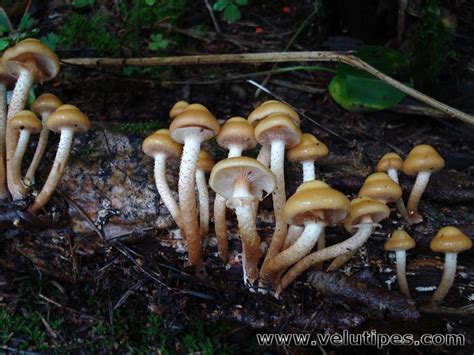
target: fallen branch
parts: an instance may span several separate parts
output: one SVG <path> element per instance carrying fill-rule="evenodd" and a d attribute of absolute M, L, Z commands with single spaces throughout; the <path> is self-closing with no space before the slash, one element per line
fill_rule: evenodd
<path fill-rule="evenodd" d="M 304 51 L 300 52 L 284 52 L 262 53 L 238 54 L 206 55 L 180 56 L 143 58 L 78 58 L 66 59 L 61 62 L 66 64 L 84 66 L 115 66 L 117 67 L 128 66 L 148 67 L 153 66 L 166 66 L 220 64 L 249 64 L 268 63 L 291 62 L 312 62 L 316 61 L 321 62 L 339 62 L 344 63 L 369 73 L 375 77 L 396 88 L 404 93 L 417 99 L 443 112 L 452 118 L 456 118 L 467 123 L 474 125 L 474 117 L 434 99 L 412 88 L 411 88 L 376 69 L 349 52 L 331 52 Z"/>

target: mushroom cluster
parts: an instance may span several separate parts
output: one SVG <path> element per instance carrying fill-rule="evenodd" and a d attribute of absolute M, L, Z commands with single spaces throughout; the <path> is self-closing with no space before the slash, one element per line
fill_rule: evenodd
<path fill-rule="evenodd" d="M 39 96 L 31 106 L 30 110 L 25 109 L 30 90 L 37 84 L 54 79 L 59 71 L 59 60 L 55 53 L 36 39 L 27 39 L 4 51 L 1 61 L 0 74 L 0 198 L 5 201 L 11 198 L 13 201 L 22 200 L 34 196 L 33 201 L 27 208 L 30 213 L 38 214 L 41 210 L 50 200 L 60 181 L 67 163 L 75 134 L 87 131 L 90 127 L 90 121 L 77 107 L 70 105 L 64 105 L 59 98 L 52 94 L 47 93 Z M 48 141 L 49 131 L 60 133 L 60 138 L 56 155 L 48 177 L 42 187 L 36 191 L 37 183 L 36 174 L 46 150 Z M 31 144 L 31 135 L 40 133 L 35 152 L 25 175 L 22 168 L 24 157 Z M 9 104 L 7 104 L 7 90 L 13 90 Z"/>
<path fill-rule="evenodd" d="M 160 130 L 147 137 L 143 144 L 144 152 L 155 159 L 155 181 L 159 193 L 186 241 L 189 263 L 199 272 L 204 273 L 203 254 L 203 241 L 209 232 L 209 200 L 206 173 L 210 173 L 208 184 L 215 193 L 213 218 L 219 256 L 224 261 L 228 261 L 229 251 L 227 220 L 229 216 L 227 208 L 235 212 L 242 246 L 243 281 L 246 286 L 264 292 L 272 289 L 277 296 L 301 274 L 311 267 L 322 267 L 323 262 L 333 260 L 326 271 L 335 271 L 342 267 L 366 242 L 380 223 L 390 215 L 389 205 L 394 203 L 400 214 L 410 224 L 420 222 L 417 206 L 430 174 L 442 168 L 444 161 L 432 147 L 424 145 L 413 148 L 405 161 L 395 153 L 386 154 L 380 161 L 375 172 L 367 177 L 357 196 L 351 200 L 343 193 L 334 189 L 321 179 L 316 170 L 317 161 L 329 154 L 328 147 L 311 134 L 301 132 L 299 115 L 294 109 L 279 101 L 271 100 L 261 104 L 245 118 L 239 116 L 228 118 L 221 127 L 212 113 L 204 105 L 182 101 L 175 104 L 170 111 L 171 124 L 169 130 Z M 406 251 L 415 246 L 415 242 L 404 230 L 397 230 L 386 242 L 385 249 L 396 253 L 397 275 L 400 291 L 410 300 L 410 294 L 405 273 Z M 275 223 L 272 237 L 268 246 L 261 240 L 257 226 L 257 213 L 261 200 L 272 194 Z M 434 242 L 433 250 L 446 252 L 448 261 L 440 287 L 434 297 L 433 303 L 439 303 L 452 282 L 454 250 L 465 250 L 468 246 L 465 240 L 460 247 L 444 249 Z M 287 161 L 301 166 L 301 184 L 293 195 L 286 197 L 284 168 Z M 177 201 L 166 181 L 166 158 L 180 158 L 180 162 Z M 398 175 L 399 170 L 408 174 L 419 173 L 406 208 L 404 203 Z M 201 150 L 201 143 L 216 136 L 217 144 L 228 151 L 227 158 L 215 163 L 209 153 Z M 351 235 L 346 240 L 326 247 L 325 242 L 326 229 L 340 225 Z M 243 156 L 244 152 L 255 148 L 258 143 L 261 147 L 256 158 Z"/>

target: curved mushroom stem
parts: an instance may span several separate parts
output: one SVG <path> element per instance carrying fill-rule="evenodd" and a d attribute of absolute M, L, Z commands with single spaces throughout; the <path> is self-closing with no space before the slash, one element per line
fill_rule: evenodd
<path fill-rule="evenodd" d="M 183 225 L 181 217 L 181 213 L 178 205 L 173 196 L 170 188 L 167 182 L 166 177 L 166 155 L 161 153 L 154 156 L 154 172 L 155 184 L 158 192 L 164 204 L 170 213 L 179 228 L 183 231 Z"/>
<path fill-rule="evenodd" d="M 310 267 L 316 264 L 336 257 L 352 250 L 356 250 L 364 244 L 371 235 L 373 227 L 372 218 L 367 216 L 362 218 L 357 231 L 352 237 L 340 243 L 328 247 L 308 255 L 295 264 L 283 277 L 278 286 L 276 293 L 276 297 L 301 274 Z"/>
<path fill-rule="evenodd" d="M 55 158 L 49 175 L 40 192 L 36 197 L 32 205 L 28 208 L 29 212 L 34 213 L 38 212 L 40 209 L 48 203 L 56 189 L 60 181 L 67 164 L 74 136 L 74 128 L 65 128 L 61 130 L 60 138 Z"/>
<path fill-rule="evenodd" d="M 316 180 L 315 167 L 314 161 L 302 161 L 303 177 L 303 181 L 307 181 Z"/>
<path fill-rule="evenodd" d="M 43 127 L 40 133 L 35 153 L 25 176 L 24 181 L 27 186 L 32 186 L 35 182 L 35 174 L 43 156 L 46 149 L 49 135 L 49 130 L 46 124 L 47 119 L 50 114 L 48 113 L 44 113 L 40 116 L 42 116 L 42 121 Z"/>
<path fill-rule="evenodd" d="M 270 146 L 262 146 L 257 157 L 257 160 L 262 163 L 265 167 L 269 167 L 270 163 L 271 155 L 271 150 Z"/>
<path fill-rule="evenodd" d="M 12 179 L 9 183 L 8 187 L 12 196 L 13 200 L 18 200 L 22 199 L 26 196 L 28 191 L 25 187 L 22 182 L 21 175 L 21 168 L 23 157 L 27 149 L 30 136 L 30 131 L 24 129 L 20 130 L 20 134 L 18 142 L 16 148 L 15 153 L 12 159 L 11 169 L 12 169 L 11 175 Z"/>
<path fill-rule="evenodd" d="M 321 234 L 318 240 L 317 247 L 317 249 L 318 251 L 324 249 L 326 244 L 325 229 Z M 316 263 L 314 267 L 316 271 L 317 270 L 322 270 L 323 266 L 323 262 L 318 262 L 320 263 Z"/>
<path fill-rule="evenodd" d="M 185 233 L 188 252 L 189 263 L 196 268 L 197 273 L 203 272 L 202 247 L 202 239 L 200 234 L 196 210 L 195 185 L 195 171 L 201 144 L 201 140 L 192 136 L 190 136 L 185 139 L 181 161 L 178 186 L 179 204 L 181 212 L 183 226 Z"/>
<path fill-rule="evenodd" d="M 448 293 L 452 286 L 454 282 L 456 272 L 457 260 L 457 253 L 446 253 L 445 257 L 445 261 L 443 273 L 441 281 L 438 287 L 433 295 L 431 299 L 431 306 L 436 307 L 445 297 Z"/>
<path fill-rule="evenodd" d="M 334 259 L 329 266 L 326 271 L 329 272 L 333 272 L 338 270 L 343 266 L 357 253 L 358 249 L 357 250 L 353 250 L 346 253 Z"/>
<path fill-rule="evenodd" d="M 195 174 L 197 190 L 198 190 L 199 204 L 200 233 L 202 237 L 208 236 L 209 228 L 209 195 L 206 181 L 205 172 L 198 169 Z"/>
<path fill-rule="evenodd" d="M 295 225 L 290 225 L 288 229 L 287 235 L 285 239 L 284 243 L 281 250 L 285 250 L 294 244 L 296 240 L 300 237 L 304 230 L 304 227 L 299 226 Z"/>
<path fill-rule="evenodd" d="M 408 213 L 410 217 L 411 222 L 415 224 L 419 223 L 423 220 L 422 216 L 418 214 L 418 205 L 421 198 L 425 190 L 430 178 L 431 172 L 419 172 L 416 179 L 415 183 L 410 194 L 407 206 Z"/>
<path fill-rule="evenodd" d="M 412 224 L 412 221 L 411 221 L 404 203 L 403 199 L 401 197 L 397 200 L 395 201 L 397 209 L 402 217 L 407 223 Z M 400 185 L 399 182 L 398 174 L 396 169 L 388 169 L 387 173 L 392 180 L 396 183 Z"/>
<path fill-rule="evenodd" d="M 6 88 L 4 84 L 0 83 L 0 200 L 4 200 L 8 199 L 9 195 L 8 190 L 6 184 L 6 178 L 5 155 L 5 138 L 7 118 Z"/>
<path fill-rule="evenodd" d="M 406 251 L 404 250 L 397 250 L 396 252 L 395 250 L 396 260 L 396 266 L 397 280 L 400 291 L 404 294 L 407 299 L 411 299 L 410 293 L 406 276 Z"/>

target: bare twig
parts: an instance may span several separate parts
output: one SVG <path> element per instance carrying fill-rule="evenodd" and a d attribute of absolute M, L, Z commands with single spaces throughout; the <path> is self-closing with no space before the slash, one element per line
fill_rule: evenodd
<path fill-rule="evenodd" d="M 204 0 L 206 6 L 210 15 L 212 21 L 215 29 L 218 34 L 222 33 L 221 32 L 221 31 L 218 24 L 214 14 L 214 12 L 208 1 L 209 0 Z"/>

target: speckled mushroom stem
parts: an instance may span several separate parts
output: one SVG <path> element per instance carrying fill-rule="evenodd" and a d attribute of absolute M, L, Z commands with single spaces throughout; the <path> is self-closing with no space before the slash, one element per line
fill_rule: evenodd
<path fill-rule="evenodd" d="M 357 250 L 353 250 L 342 255 L 334 259 L 329 266 L 326 271 L 329 272 L 333 272 L 338 270 L 343 266 L 357 253 L 358 249 Z"/>
<path fill-rule="evenodd" d="M 8 199 L 9 195 L 8 190 L 6 185 L 5 148 L 5 138 L 7 117 L 6 88 L 4 84 L 0 83 L 0 200 L 4 200 Z"/>
<path fill-rule="evenodd" d="M 431 299 L 431 303 L 430 303 L 432 307 L 436 307 L 445 297 L 448 293 L 452 286 L 454 282 L 456 272 L 457 264 L 457 253 L 450 252 L 445 254 L 445 260 L 442 278 L 440 283 L 438 287 L 433 295 Z"/>
<path fill-rule="evenodd" d="M 74 128 L 63 128 L 61 131 L 60 138 L 55 158 L 49 175 L 40 192 L 36 197 L 33 203 L 28 210 L 32 213 L 36 213 L 44 206 L 48 203 L 56 189 L 62 177 L 64 171 L 66 167 L 74 137 Z"/>
<path fill-rule="evenodd" d="M 266 167 L 268 167 L 270 166 L 271 154 L 271 150 L 270 146 L 262 146 L 256 159 Z"/>
<path fill-rule="evenodd" d="M 315 167 L 314 161 L 302 161 L 301 164 L 302 164 L 303 176 L 303 181 L 307 181 L 316 180 Z"/>
<path fill-rule="evenodd" d="M 202 240 L 199 229 L 196 206 L 195 189 L 195 178 L 196 166 L 198 159 L 201 144 L 201 140 L 192 136 L 190 136 L 185 139 L 181 161 L 178 186 L 179 204 L 181 212 L 183 226 L 185 233 L 188 252 L 189 263 L 196 268 L 198 273 L 203 271 L 202 248 Z"/>
<path fill-rule="evenodd" d="M 408 214 L 408 212 L 405 206 L 403 199 L 401 197 L 395 202 L 397 209 L 404 220 L 411 224 L 412 223 Z M 387 173 L 392 180 L 396 183 L 400 185 L 399 182 L 398 174 L 396 169 L 388 169 Z"/>
<path fill-rule="evenodd" d="M 35 181 L 35 175 L 38 167 L 45 152 L 47 145 L 49 134 L 49 130 L 46 124 L 47 119 L 50 114 L 48 113 L 41 114 L 43 127 L 40 133 L 37 145 L 36 150 L 33 157 L 24 179 L 25 184 L 28 186 L 34 185 Z"/>
<path fill-rule="evenodd" d="M 158 192 L 164 204 L 170 213 L 175 222 L 180 229 L 183 230 L 183 225 L 181 217 L 181 213 L 178 205 L 174 198 L 171 190 L 167 182 L 166 175 L 166 154 L 160 153 L 155 155 L 154 160 L 154 172 L 155 184 Z"/>
<path fill-rule="evenodd" d="M 31 134 L 29 130 L 20 130 L 19 139 L 16 148 L 15 153 L 12 159 L 11 170 L 12 168 L 11 176 L 13 177 L 9 183 L 8 187 L 12 196 L 13 200 L 19 200 L 24 198 L 27 194 L 27 190 L 23 184 L 21 177 L 21 167 L 23 158 L 25 153 L 28 146 L 29 140 Z"/>
<path fill-rule="evenodd" d="M 200 233 L 202 237 L 208 236 L 209 228 L 209 196 L 208 189 L 206 181 L 205 172 L 199 169 L 195 171 L 196 184 L 198 193 L 199 207 L 199 223 Z"/>
<path fill-rule="evenodd" d="M 288 286 L 300 275 L 309 268 L 315 264 L 329 260 L 352 250 L 356 250 L 364 244 L 371 235 L 373 227 L 372 218 L 368 216 L 362 218 L 357 231 L 353 236 L 340 243 L 328 247 L 308 255 L 302 259 L 297 263 L 284 275 L 279 284 L 275 295 L 278 297 L 284 289 Z"/>
<path fill-rule="evenodd" d="M 407 204 L 407 208 L 410 220 L 414 223 L 420 223 L 423 219 L 418 212 L 418 205 L 421 198 L 425 190 L 430 178 L 431 172 L 424 172 L 419 172 L 416 179 L 415 183 L 410 194 L 409 199 Z"/>
<path fill-rule="evenodd" d="M 287 236 L 286 237 L 283 246 L 282 245 L 282 250 L 284 250 L 288 248 L 295 243 L 296 239 L 300 237 L 304 230 L 304 227 L 302 227 L 295 225 L 290 225 L 288 228 Z"/>
<path fill-rule="evenodd" d="M 411 299 L 410 293 L 406 276 L 406 251 L 404 250 L 397 250 L 396 252 L 395 250 L 396 264 L 396 268 L 397 280 L 399 288 L 401 292 L 407 299 Z"/>

